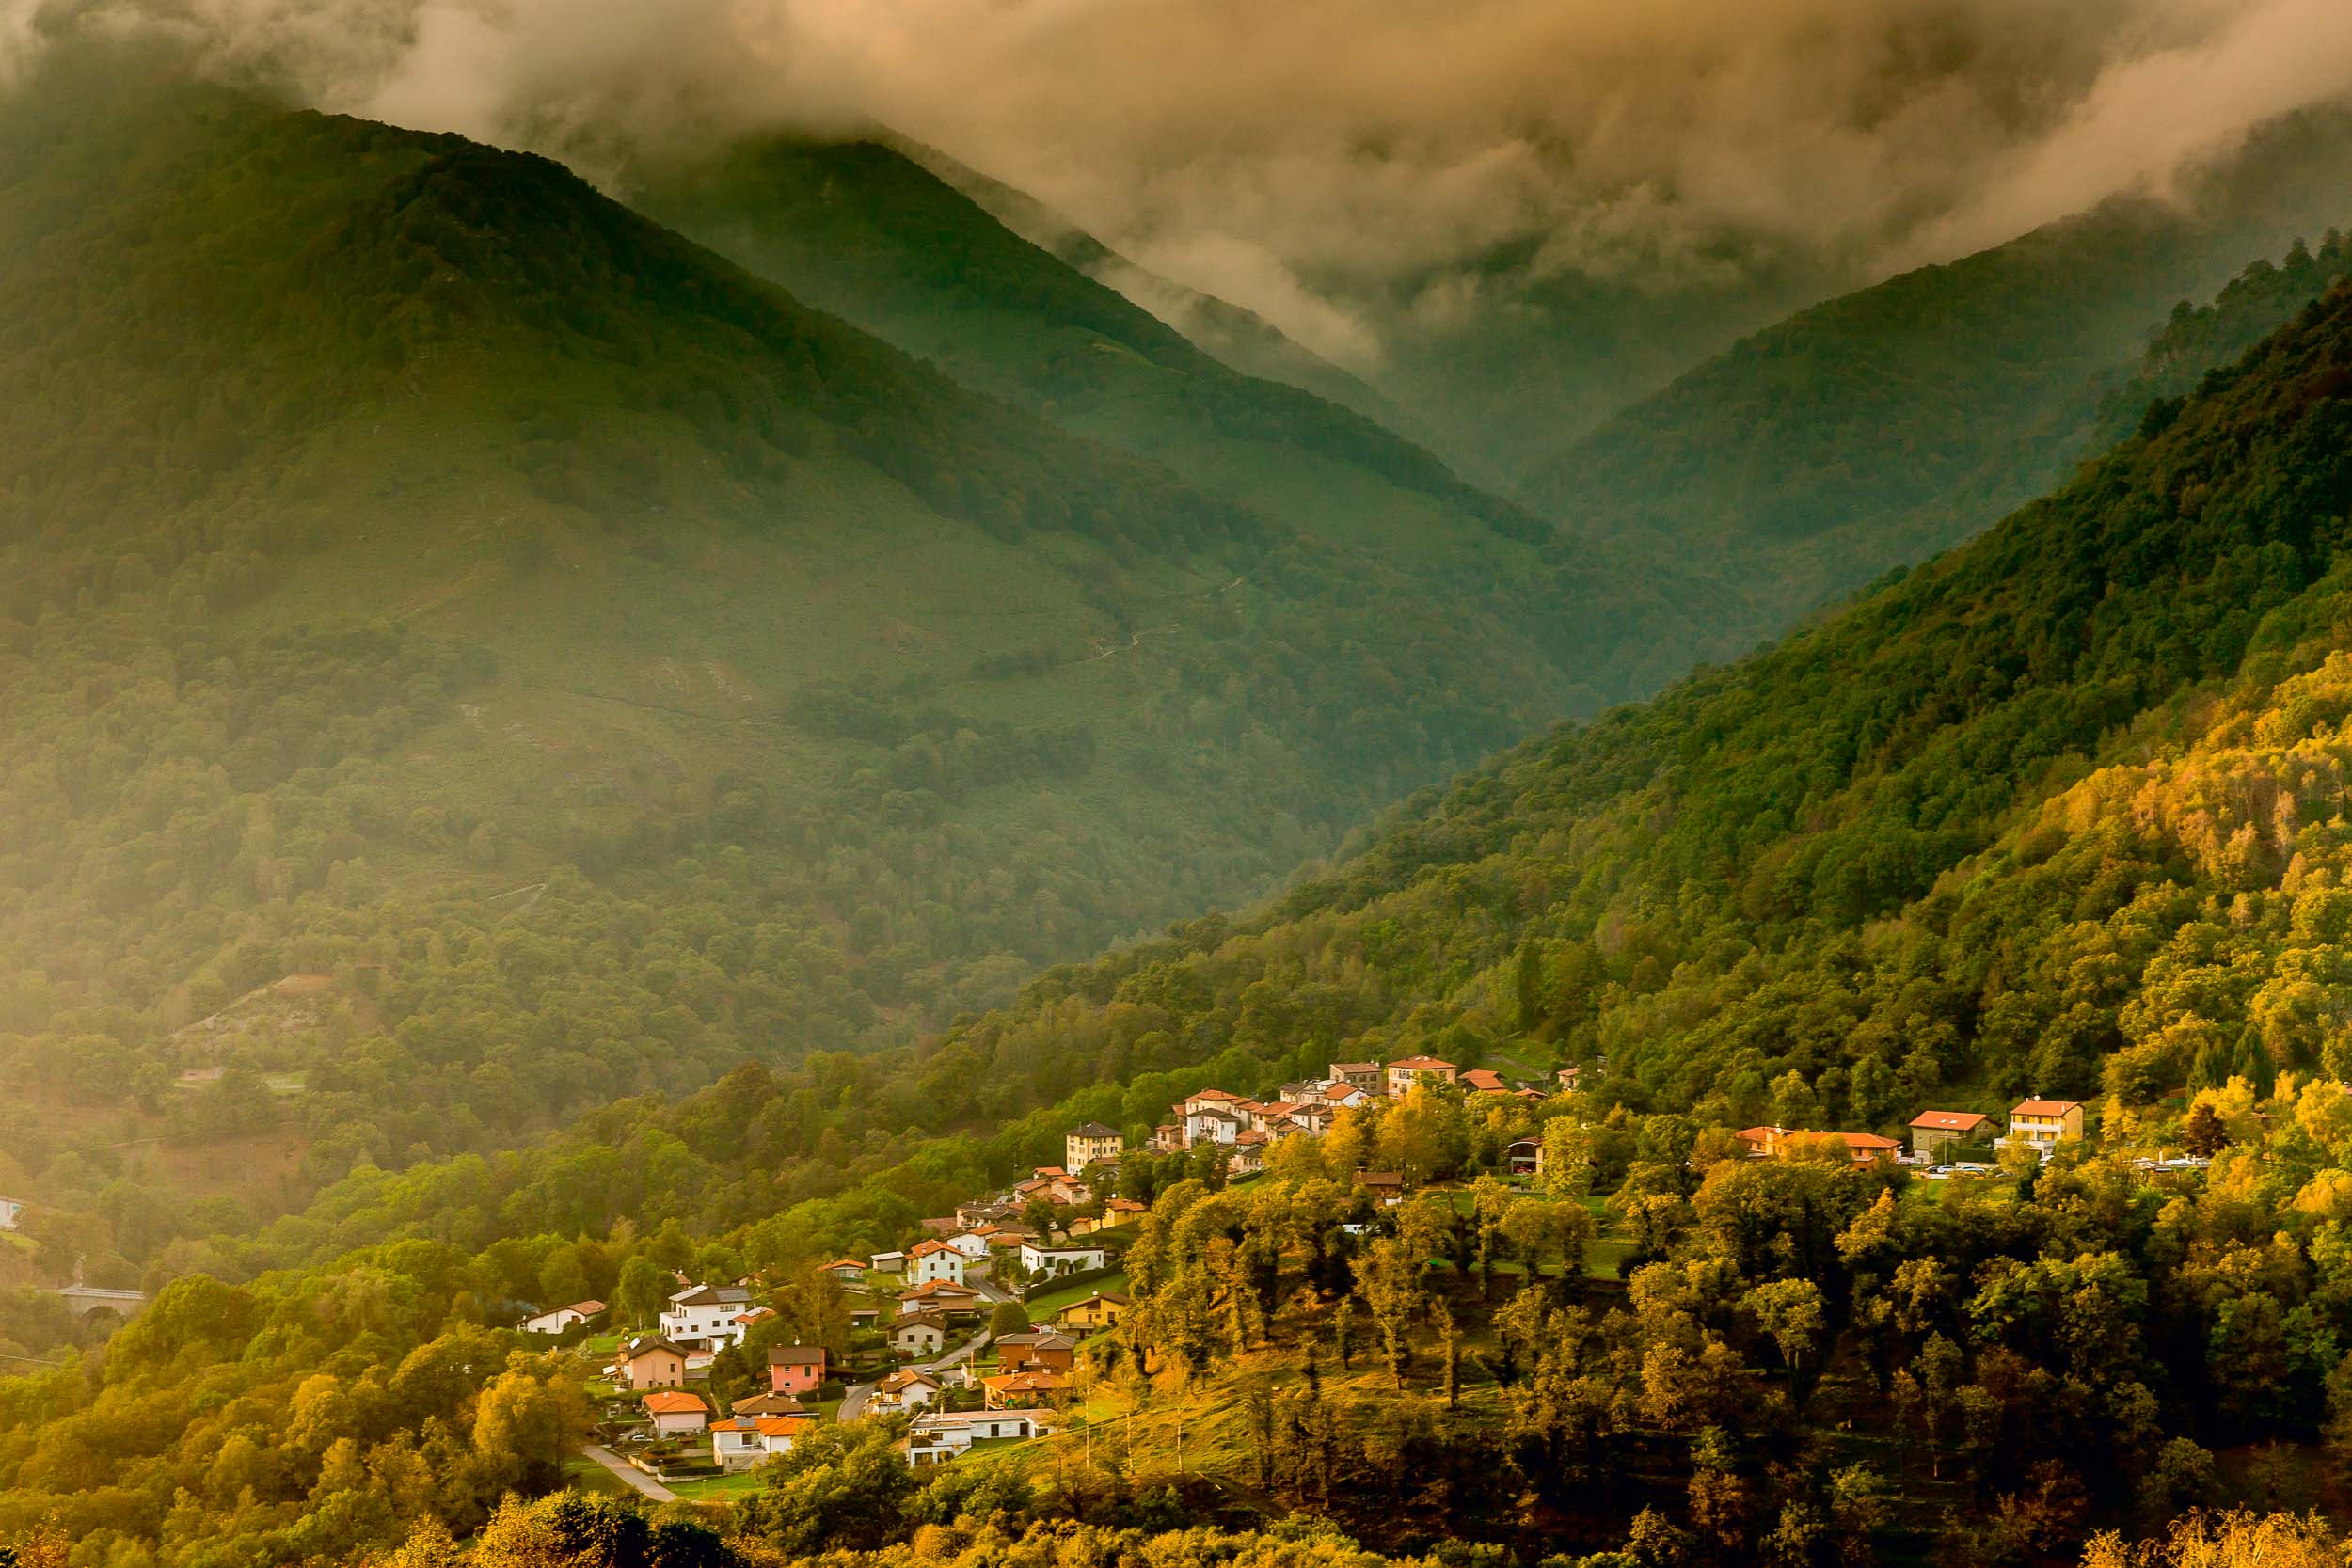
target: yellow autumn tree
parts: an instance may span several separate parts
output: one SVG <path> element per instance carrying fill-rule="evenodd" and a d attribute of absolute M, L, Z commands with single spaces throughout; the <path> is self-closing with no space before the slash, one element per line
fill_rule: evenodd
<path fill-rule="evenodd" d="M 2334 1529 L 2318 1514 L 2259 1514 L 2242 1510 L 2219 1513 L 2194 1512 L 2173 1522 L 2163 1537 L 2132 1544 L 2112 1531 L 2092 1538 L 2082 1560 L 2082 1568 L 2344 1568 L 2343 1544 Z"/>

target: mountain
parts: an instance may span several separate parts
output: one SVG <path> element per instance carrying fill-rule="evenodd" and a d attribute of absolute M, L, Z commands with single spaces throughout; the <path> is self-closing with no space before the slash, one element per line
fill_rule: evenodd
<path fill-rule="evenodd" d="M 2265 259 L 2251 263 L 2205 305 L 2179 302 L 2163 327 L 2153 334 L 2132 375 L 2102 399 L 2091 444 L 2102 451 L 2137 432 L 2146 420 L 2169 417 L 2169 406 L 2186 397 L 2209 372 L 2227 366 L 2277 329 L 2352 269 L 2352 241 L 2331 228 L 2315 253 L 2299 239 L 2276 264 Z"/>
<path fill-rule="evenodd" d="M 1528 543 L 1549 536 L 1546 524 L 1461 481 L 1436 456 L 1358 413 L 1283 383 L 1241 373 L 1089 273 L 1108 255 L 1081 236 L 1061 242 L 1083 266 L 1028 242 L 912 157 L 880 142 L 820 143 L 774 138 L 739 145 L 709 161 L 641 167 L 628 182 L 633 205 L 807 300 L 942 368 L 953 378 L 1086 436 L 1125 448 L 1334 538 L 1359 538 L 1373 522 L 1391 551 L 1422 539 L 1431 564 L 1466 553 L 1486 530 Z M 1232 319 L 1197 301 L 1185 313 L 1230 324 Z"/>
<path fill-rule="evenodd" d="M 2334 1022 L 2352 1000 L 2343 719 L 2352 712 L 2351 579 L 2337 561 L 2352 531 L 2352 287 L 2341 287 L 2192 396 L 2163 430 L 2134 437 L 1979 539 L 1739 664 L 1696 674 L 1651 702 L 1531 739 L 1474 774 L 1401 804 L 1354 856 L 1252 911 L 1205 918 L 1032 981 L 1016 1006 L 966 1021 L 901 1057 L 797 1069 L 652 1117 L 680 1133 L 847 1085 L 815 1123 L 709 1132 L 711 1150 L 755 1141 L 754 1171 L 686 1180 L 667 1200 L 604 1175 L 584 1151 L 501 1166 L 492 1192 L 517 1213 L 584 1202 L 587 1228 L 731 1190 L 716 1224 L 756 1226 L 778 1255 L 821 1257 L 886 1238 L 958 1191 L 1050 1158 L 1061 1128 L 1084 1118 L 1147 1132 L 1171 1100 L 1205 1083 L 1258 1094 L 1336 1061 L 1432 1053 L 1530 1075 L 1561 1061 L 1585 1064 L 1591 1106 L 1686 1112 L 1702 1123 L 1899 1128 L 1920 1101 L 1996 1112 L 2021 1093 L 2116 1097 L 2128 1112 L 2237 1072 L 2266 1091 L 2275 1074 L 2352 1069 Z M 429 1234 L 484 1246 L 498 1233 L 486 1208 L 452 1229 L 452 1196 L 478 1175 L 423 1168 L 355 1178 L 273 1242 L 298 1259 L 359 1237 Z M 635 1112 L 582 1128 L 588 1143 L 627 1138 Z M 907 1103 L 937 1142 L 900 1139 Z"/>
<path fill-rule="evenodd" d="M 12 1090 L 0 1181 L 71 1211 L 167 1138 L 287 1130 L 312 1184 L 352 1164 L 498 1145 L 585 1104 L 709 1080 L 737 1061 L 885 1044 L 1004 998 L 1034 968 L 1264 888 L 1386 802 L 1598 697 L 1578 639 L 1643 644 L 1639 585 L 1591 566 L 1592 601 L 1554 599 L 1525 515 L 1476 494 L 1426 455 L 1330 404 L 1232 375 L 1136 310 L 1085 325 L 1080 359 L 1157 356 L 1172 379 L 1234 393 L 1247 435 L 1216 445 L 1212 408 L 1166 445 L 1200 470 L 1249 451 L 1253 483 L 1216 488 L 973 390 L 608 199 L 550 162 L 178 84 L 165 64 L 60 60 L 0 109 L 0 669 L 10 709 L 0 753 L 0 1052 Z M 311 1027 L 262 1031 L 233 1049 L 190 1028 L 259 987 L 325 975 L 338 1001 Z"/>
<path fill-rule="evenodd" d="M 1473 481 L 1510 496 L 1569 440 L 1755 329 L 1835 290 L 1844 274 L 1757 258 L 1709 257 L 1713 277 L 1683 282 L 1610 276 L 1555 263 L 1538 242 L 1502 245 L 1470 268 L 1400 277 L 1371 293 L 1386 332 L 1379 363 L 1351 372 L 1330 364 L 1253 312 L 1198 293 L 1121 255 L 1041 201 L 931 150 L 908 144 L 903 150 L 1020 235 L 1172 325 L 1205 349 L 1249 374 L 1290 383 L 1363 414 L 1434 449 Z M 1353 296 L 1363 278 L 1327 279 L 1336 295 Z"/>
<path fill-rule="evenodd" d="M 930 1082 L 988 1085 L 977 1102 L 1003 1111 L 1085 1083 L 1048 1045 L 1121 1017 L 1154 1038 L 1228 1051 L 1227 1076 L 1276 1082 L 1320 1057 L 1518 1053 L 1606 1065 L 1609 1093 L 1736 1124 L 1770 1117 L 1791 1072 L 1833 1125 L 1879 1126 L 1930 1094 L 1994 1105 L 2025 1090 L 2086 1097 L 2111 1088 L 2134 1104 L 2238 1067 L 2264 1085 L 2273 1072 L 2344 1069 L 2331 1021 L 2352 997 L 2334 910 L 2347 870 L 2339 838 L 2345 578 L 2337 562 L 2352 505 L 2352 291 L 2340 287 L 2234 367 L 2208 377 L 2160 432 L 2135 437 L 1980 538 L 1753 659 L 1693 678 L 1651 703 L 1530 744 L 1458 786 L 1414 800 L 1365 854 L 1257 916 L 1040 981 L 1032 1008 L 952 1036 L 925 1069 Z M 1183 1065 L 1134 1046 L 1137 1068 Z"/>
<path fill-rule="evenodd" d="M 640 162 L 624 182 L 633 204 L 768 279 L 946 371 L 951 377 L 1084 436 L 1126 449 L 1358 561 L 1438 603 L 1474 602 L 1504 622 L 1572 677 L 1565 712 L 1585 712 L 1655 689 L 1721 645 L 1719 631 L 1738 595 L 1639 545 L 1563 537 L 1522 507 L 1466 482 L 1432 452 L 1356 412 L 1282 382 L 1242 374 L 1122 294 L 1025 239 L 911 155 L 878 141 L 827 143 L 771 136 L 702 159 Z"/>
<path fill-rule="evenodd" d="M 2253 255 L 2268 255 L 2343 218 L 2343 179 L 2352 168 L 2352 119 L 2317 112 L 2273 126 L 2227 166 L 2193 181 L 2175 203 L 2126 198 L 1972 257 L 1915 271 L 1804 310 L 1745 340 L 1567 445 L 1528 485 L 1531 498 L 1586 541 L 1650 531 L 1667 555 L 1706 562 L 1750 594 L 1743 628 L 1765 634 L 1886 571 L 1953 545 L 2054 483 L 2094 448 L 2102 402 L 2133 375 L 2148 332 L 2178 299 L 2208 297 Z"/>
<path fill-rule="evenodd" d="M 1187 287 L 1140 265 L 1108 246 L 1062 214 L 1023 191 L 995 181 L 931 147 L 888 135 L 882 142 L 937 177 L 1015 234 L 1099 284 L 1126 297 L 1226 364 L 1248 376 L 1288 384 L 1408 435 L 1418 436 L 1406 410 L 1359 377 L 1290 338 L 1258 313 Z"/>
<path fill-rule="evenodd" d="M 1386 361 L 1372 379 L 1449 458 L 1496 489 L 1548 511 L 1553 508 L 1552 474 L 1582 441 L 1598 443 L 1613 419 L 1731 348 L 1739 340 L 1852 284 L 1851 274 L 1767 257 L 1724 258 L 1710 275 L 1686 280 L 1621 277 L 1546 266 L 1538 246 L 1519 245 L 1490 256 L 1470 277 L 1410 278 L 1391 292 L 1386 315 L 1397 323 L 1385 345 Z"/>
<path fill-rule="evenodd" d="M 1353 551 L 1444 600 L 1467 596 L 1516 626 L 1574 677 L 1567 713 L 1647 695 L 1704 657 L 1749 645 L 1768 629 L 1739 619 L 1740 594 L 1642 538 L 1565 537 L 1516 503 L 1469 483 L 1432 452 L 1358 413 L 1281 382 L 1241 374 L 1121 293 L 1031 242 L 913 156 L 876 141 L 823 143 L 776 136 L 739 145 L 713 158 L 641 164 L 626 182 L 634 204 L 758 274 L 983 390 L 1080 435 L 1124 448 L 1337 548 Z M 1064 249 L 1083 252 L 1092 242 L 1063 236 Z M 1745 640 L 1725 643 L 1726 624 Z"/>
<path fill-rule="evenodd" d="M 1595 1568 L 1708 1554 L 1831 1565 L 1994 1548 L 1970 1560 L 2067 1560 L 2091 1529 L 2162 1520 L 2197 1498 L 2326 1483 L 2352 1323 L 2344 1252 L 2352 942 L 2352 286 L 2339 286 L 2180 405 L 1981 537 L 1760 654 L 1587 726 L 1562 728 L 1401 809 L 1360 854 L 1265 906 L 1041 975 L 1017 1003 L 899 1053 L 741 1069 L 689 1099 L 607 1106 L 532 1152 L 356 1171 L 304 1213 L 262 1231 L 183 1238 L 151 1271 L 170 1288 L 106 1347 L 1 1383 L 0 1532 L 58 1528 L 179 1568 L 227 1560 L 344 1560 L 405 1538 L 412 1562 L 454 1560 L 437 1528 L 482 1528 L 501 1497 L 564 1486 L 557 1457 L 590 1430 L 580 1363 L 494 1329 L 501 1300 L 599 1298 L 632 1325 L 660 1306 L 679 1271 L 755 1280 L 791 1343 L 858 1344 L 823 1259 L 909 1242 L 930 1215 L 1053 1159 L 1073 1120 L 1143 1129 L 1203 1085 L 1257 1097 L 1329 1061 L 1431 1053 L 1527 1077 L 1581 1063 L 1581 1089 L 1545 1098 L 1419 1091 L 1276 1147 L 1262 1175 L 1227 1185 L 1225 1150 L 1123 1159 L 1119 1190 L 1152 1206 L 1125 1231 L 1118 1331 L 1090 1339 L 1088 1386 L 1066 1429 L 1111 1450 L 1099 1472 L 1072 1436 L 969 1455 L 925 1481 L 898 1464 L 889 1424 L 829 1423 L 708 1520 L 737 1540 L 673 1534 L 674 1562 L 996 1561 L 1022 1525 L 1029 1555 L 1369 1561 L 1327 1519 L 1416 1556 L 1435 1538 Z M 2099 1097 L 2097 1141 L 2005 1153 L 1999 1177 L 1929 1181 L 1830 1142 L 1752 1159 L 1738 1128 L 1897 1130 L 1922 1107 L 1998 1112 L 2025 1093 Z M 620 1526 L 572 1497 L 487 1526 L 487 1540 L 547 1556 Z M 0 1331 L 71 1352 L 73 1329 L 0 1294 Z M 714 1395 L 748 1386 L 761 1363 L 729 1351 L 711 1366 Z M 1377 1171 L 1429 1185 L 1391 1207 L 1355 1178 Z M 1518 1137 L 1545 1150 L 1533 1184 L 1502 1179 Z M 1209 1511 L 1249 1535 L 1180 1534 Z M 2205 1165 L 2139 1163 L 2187 1147 Z"/>

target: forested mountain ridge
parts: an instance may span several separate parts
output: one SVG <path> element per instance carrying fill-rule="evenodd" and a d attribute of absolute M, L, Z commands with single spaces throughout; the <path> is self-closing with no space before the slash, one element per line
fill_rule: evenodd
<path fill-rule="evenodd" d="M 1364 853 L 1258 918 L 1042 979 L 1029 1007 L 951 1035 L 926 1069 L 937 1091 L 961 1082 L 1062 1094 L 1108 1058 L 1161 1067 L 1211 1049 L 1258 1056 L 1269 1080 L 1311 1058 L 1434 1051 L 1461 1061 L 1523 1034 L 1610 1069 L 1605 1092 L 1736 1120 L 1784 1115 L 1774 1097 L 1793 1071 L 1828 1123 L 1873 1127 L 1922 1094 L 2150 1094 L 2229 1070 L 2314 1069 L 2333 1049 L 2346 980 L 2335 949 L 2335 729 L 2344 580 L 2335 562 L 2352 499 L 2352 292 L 2341 288 L 2197 395 L 2160 434 L 2134 439 L 1987 535 L 1763 655 L 1520 751 L 1459 785 L 1411 801 Z M 1054 1041 L 1087 1041 L 1055 1064 Z"/>
<path fill-rule="evenodd" d="M 1683 1111 L 1722 1125 L 1899 1126 L 1922 1101 L 1994 1110 L 2021 1092 L 2115 1096 L 2123 1116 L 2183 1085 L 2345 1067 L 2341 1019 L 2352 1011 L 2337 723 L 2352 708 L 2351 581 L 2335 562 L 2352 515 L 2352 289 L 2341 288 L 2190 398 L 2169 426 L 2130 441 L 1987 535 L 1740 665 L 1698 674 L 1652 702 L 1531 741 L 1469 778 L 1402 805 L 1359 855 L 1251 915 L 1209 919 L 1033 982 L 1019 1006 L 961 1022 L 914 1064 L 827 1062 L 584 1128 L 550 1157 L 357 1176 L 255 1255 L 281 1259 L 400 1234 L 484 1245 L 505 1220 L 596 1229 L 623 1212 L 706 1230 L 753 1226 L 763 1256 L 824 1255 L 887 1240 L 953 1192 L 1051 1156 L 1060 1127 L 1079 1118 L 1146 1130 L 1175 1096 L 1207 1083 L 1256 1093 L 1333 1060 L 1413 1054 L 1589 1063 L 1594 1103 Z M 691 1179 L 647 1184 L 619 1147 L 671 1150 Z M 993 1130 L 987 1139 L 917 1143 L 923 1131 Z"/>
<path fill-rule="evenodd" d="M 885 133 L 876 138 L 967 198 L 1009 231 L 1098 284 L 1118 293 L 1244 375 L 1287 384 L 1367 417 L 1401 435 L 1411 435 L 1401 409 L 1356 376 L 1306 348 L 1254 312 L 1194 290 L 1141 267 L 1030 194 L 1009 187 L 926 145 Z"/>
<path fill-rule="evenodd" d="M 0 1530 L 67 1527 L 177 1568 L 229 1568 L 239 1549 L 336 1560 L 389 1542 L 482 1527 L 503 1491 L 553 1488 L 579 1370 L 482 1325 L 486 1302 L 596 1287 L 657 1305 L 673 1270 L 768 1272 L 783 1331 L 819 1338 L 841 1314 L 817 1260 L 906 1241 L 924 1215 L 1052 1155 L 1073 1119 L 1139 1125 L 1202 1083 L 1255 1094 L 1336 1055 L 1587 1064 L 1584 1089 L 1543 1101 L 1420 1090 L 1275 1150 L 1258 1180 L 1225 1191 L 1187 1155 L 1121 1164 L 1155 1203 L 1125 1258 L 1131 1304 L 1089 1390 L 1146 1433 L 1189 1418 L 1192 1461 L 1263 1516 L 1355 1508 L 1360 1528 L 1481 1541 L 1484 1554 L 1604 1547 L 1577 1565 L 1708 1559 L 1861 1568 L 1894 1529 L 1973 1565 L 2067 1560 L 2087 1524 L 2162 1516 L 2218 1489 L 2223 1448 L 2308 1445 L 2352 1408 L 2347 951 L 2352 936 L 2352 287 L 2343 286 L 2048 499 L 1775 648 L 1585 727 L 1556 732 L 1401 810 L 1362 854 L 1268 907 L 1041 976 L 1014 1007 L 961 1022 L 916 1063 L 868 1056 L 743 1069 L 685 1101 L 615 1103 L 538 1150 L 354 1173 L 302 1217 L 159 1253 L 155 1278 L 195 1271 L 99 1356 L 0 1383 Z M 721 1519 L 745 1564 L 804 1560 L 848 1529 L 898 1563 L 1004 1521 L 1152 1508 L 1116 1449 L 1097 1491 L 1078 1443 L 914 1484 L 884 1424 L 828 1426 Z M 2071 1142 L 1995 1196 L 1820 1152 L 1746 1159 L 1734 1127 L 1895 1127 L 1922 1105 L 1994 1110 L 2021 1089 L 2100 1097 L 2100 1148 Z M 1393 1149 L 1478 1181 L 1382 1211 L 1350 1178 Z M 2152 1175 L 2127 1156 L 2185 1135 L 2166 1098 L 2199 1089 L 2211 1169 Z M 1622 1283 L 1587 1277 L 1588 1180 L 1626 1232 Z M 1493 1177 L 1503 1142 L 1539 1126 L 1549 1162 L 1533 1196 Z M 1319 1496 L 1317 1467 L 1395 1497 Z M 1279 1556 L 1304 1537 L 1278 1523 L 1257 1539 Z M 2307 1446 L 2264 1474 L 2310 1476 Z"/>
<path fill-rule="evenodd" d="M 739 145 L 704 163 L 654 164 L 633 171 L 627 187 L 633 205 L 808 300 L 943 368 L 956 381 L 1041 412 L 1071 428 L 1184 468 L 1184 442 L 1250 441 L 1296 449 L 1365 468 L 1403 488 L 1470 512 L 1507 534 L 1538 539 L 1549 531 L 1531 515 L 1460 481 L 1434 456 L 1359 415 L 1295 388 L 1235 373 L 1148 311 L 1017 235 L 911 158 L 878 141 L 831 143 L 775 137 Z"/>
<path fill-rule="evenodd" d="M 591 1103 L 707 1081 L 741 1059 L 907 1039 L 924 1022 L 1000 1000 L 1034 967 L 1264 887 L 1382 804 L 1596 697 L 1516 571 L 1535 548 L 1455 512 L 1450 524 L 1502 555 L 1447 573 L 1328 537 L 973 392 L 619 206 L 551 163 L 192 86 L 112 55 L 53 64 L 0 110 L 0 663 L 8 715 L 0 752 L 0 1048 L 13 1090 L 0 1179 L 51 1215 L 40 1267 L 124 1274 L 169 1240 L 236 1224 L 148 1161 L 153 1136 L 285 1133 L 304 1178 L 509 1141 Z M 227 1002 L 292 975 L 326 976 L 331 1002 L 317 1031 L 204 1029 Z"/>
<path fill-rule="evenodd" d="M 1720 613 L 1736 596 L 1629 543 L 1566 539 L 1521 506 L 1469 484 L 1435 454 L 1355 411 L 1282 382 L 1239 373 L 1130 299 L 1017 233 L 909 154 L 877 141 L 824 142 L 775 136 L 740 143 L 703 160 L 646 158 L 620 182 L 633 205 L 812 303 L 940 367 L 952 377 L 1082 436 L 1126 449 L 1333 547 L 1364 551 L 1445 596 L 1472 595 L 1548 648 L 1584 686 L 1584 706 L 1645 695 L 1722 646 Z M 1563 614 L 1563 604 L 1608 608 Z"/>
<path fill-rule="evenodd" d="M 1566 445 L 1528 483 L 1527 495 L 1584 540 L 1653 531 L 1661 553 L 1706 561 L 1749 599 L 1741 623 L 1762 636 L 1899 566 L 1958 543 L 2065 478 L 2074 465 L 2129 431 L 2102 411 L 2137 373 L 2147 335 L 2180 299 L 2205 300 L 2254 255 L 2272 255 L 2344 222 L 2343 178 L 2352 164 L 2352 123 L 2317 112 L 2267 128 L 2227 164 L 2191 179 L 2177 201 L 2124 197 L 1975 255 L 1913 271 L 1809 308 L 1751 335 Z M 2207 345 L 2220 363 L 2250 345 L 2258 333 Z"/>
<path fill-rule="evenodd" d="M 2152 415 L 2151 406 L 2161 400 L 2183 400 L 2207 373 L 2235 360 L 2352 270 L 2352 239 L 2331 228 L 2314 249 L 2298 239 L 2276 263 L 2266 259 L 2252 262 L 2206 304 L 2178 303 L 2163 326 L 2152 336 L 2134 374 L 2102 399 L 2091 446 L 2100 451 L 2134 434 Z"/>

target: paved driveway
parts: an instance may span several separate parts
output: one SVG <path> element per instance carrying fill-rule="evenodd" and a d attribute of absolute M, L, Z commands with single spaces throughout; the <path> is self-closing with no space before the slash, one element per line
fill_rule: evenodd
<path fill-rule="evenodd" d="M 655 1502 L 675 1501 L 675 1494 L 643 1472 L 628 1465 L 604 1447 L 591 1444 L 584 1447 L 585 1455 L 605 1467 L 630 1487 Z"/>

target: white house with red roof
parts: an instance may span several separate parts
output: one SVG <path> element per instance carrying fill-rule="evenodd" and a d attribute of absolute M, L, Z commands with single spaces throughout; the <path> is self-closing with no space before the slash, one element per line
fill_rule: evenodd
<path fill-rule="evenodd" d="M 735 1416 L 709 1424 L 714 1458 L 723 1470 L 745 1470 L 773 1456 L 790 1452 L 796 1439 L 815 1424 L 811 1417 Z"/>
<path fill-rule="evenodd" d="M 680 1389 L 661 1389 L 644 1394 L 644 1405 L 657 1433 L 663 1435 L 687 1435 L 703 1433 L 708 1425 L 708 1408 L 700 1395 Z"/>
<path fill-rule="evenodd" d="M 939 1378 L 926 1371 L 910 1369 L 893 1372 L 877 1383 L 867 1400 L 866 1411 L 879 1415 L 920 1410 L 937 1405 L 945 1386 Z"/>
<path fill-rule="evenodd" d="M 546 1311 L 526 1319 L 521 1326 L 524 1332 L 551 1335 L 560 1334 L 577 1324 L 584 1323 L 603 1313 L 607 1307 L 601 1301 L 586 1300 Z"/>
<path fill-rule="evenodd" d="M 922 1242 L 909 1251 L 907 1277 L 918 1286 L 936 1283 L 961 1286 L 965 1283 L 965 1269 L 970 1258 L 953 1243 L 933 1238 Z"/>
<path fill-rule="evenodd" d="M 1174 1104 L 1173 1111 L 1180 1117 L 1188 1116 L 1197 1110 L 1214 1107 L 1228 1109 L 1242 1102 L 1245 1097 L 1218 1088 L 1212 1087 L 1198 1090 Z"/>
<path fill-rule="evenodd" d="M 1240 1101 L 1215 1103 L 1203 1105 L 1185 1112 L 1183 1130 L 1187 1148 L 1208 1142 L 1230 1146 L 1248 1126 L 1246 1117 L 1233 1107 Z"/>

